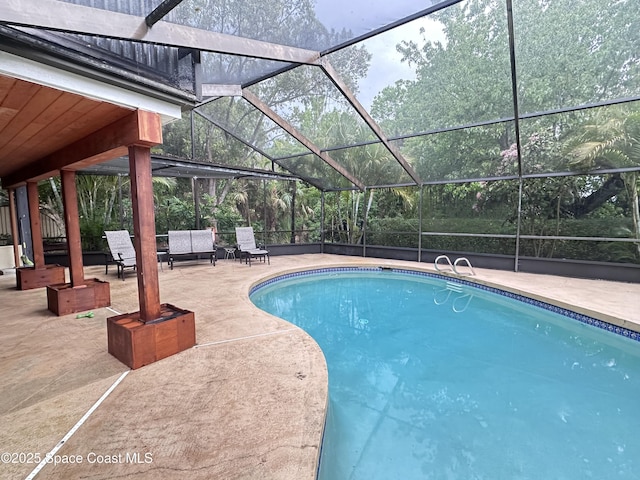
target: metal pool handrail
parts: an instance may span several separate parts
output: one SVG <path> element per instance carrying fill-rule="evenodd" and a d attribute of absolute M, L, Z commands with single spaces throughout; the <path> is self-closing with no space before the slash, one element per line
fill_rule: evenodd
<path fill-rule="evenodd" d="M 458 257 L 452 265 L 451 261 L 447 255 L 439 255 L 434 262 L 434 266 L 437 271 L 444 271 L 439 268 L 439 261 L 445 260 L 452 272 L 458 275 L 475 275 L 475 272 L 469 260 L 465 257 Z M 462 273 L 458 271 L 457 267 L 459 263 L 464 263 L 470 268 L 470 272 L 466 273 Z"/>

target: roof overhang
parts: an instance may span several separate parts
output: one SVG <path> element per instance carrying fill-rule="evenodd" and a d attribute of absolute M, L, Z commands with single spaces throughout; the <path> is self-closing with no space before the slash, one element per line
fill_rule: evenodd
<path fill-rule="evenodd" d="M 120 106 L 127 109 L 134 110 L 138 109 L 158 113 L 164 124 L 181 118 L 182 109 L 180 104 L 154 98 L 122 87 L 107 83 L 48 65 L 36 62 L 4 51 L 0 51 L 0 74 L 43 86 Z"/>
<path fill-rule="evenodd" d="M 62 168 L 75 170 L 125 154 L 128 145 L 155 145 L 162 143 L 161 125 L 181 118 L 183 101 L 178 99 L 174 102 L 133 91 L 125 87 L 104 82 L 4 51 L 0 50 L 0 174 L 3 188 L 12 188 L 28 181 L 35 181 L 56 174 Z M 153 124 L 153 138 L 147 136 L 148 121 Z"/>

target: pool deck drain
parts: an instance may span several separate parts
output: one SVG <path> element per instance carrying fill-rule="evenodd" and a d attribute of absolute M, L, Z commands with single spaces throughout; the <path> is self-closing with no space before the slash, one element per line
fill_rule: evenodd
<path fill-rule="evenodd" d="M 197 346 L 179 354 L 121 376 L 129 369 L 107 353 L 106 318 L 117 312 L 137 310 L 137 283 L 133 277 L 122 283 L 114 274 L 105 276 L 103 267 L 86 267 L 87 275 L 111 282 L 112 307 L 94 310 L 94 318 L 57 317 L 47 311 L 45 290 L 16 291 L 14 275 L 0 275 L 0 390 L 1 452 L 14 453 L 15 462 L 0 462 L 0 478 L 27 478 L 40 464 L 35 457 L 51 452 L 81 419 L 85 419 L 54 453 L 66 462 L 43 464 L 32 478 L 123 478 L 258 479 L 297 480 L 314 479 L 327 401 L 327 371 L 321 351 L 303 331 L 254 307 L 247 296 L 250 288 L 262 279 L 298 269 L 352 265 L 387 266 L 434 271 L 429 264 L 329 255 L 301 255 L 273 258 L 271 264 L 256 264 L 251 267 L 229 260 L 222 260 L 214 267 L 205 262 L 186 264 L 159 272 L 162 302 L 176 303 L 195 312 Z M 640 285 L 478 269 L 474 280 L 566 306 L 574 305 L 577 311 L 640 330 Z M 87 418 L 83 417 L 119 378 L 119 382 Z M 69 463 L 72 456 L 82 462 Z"/>

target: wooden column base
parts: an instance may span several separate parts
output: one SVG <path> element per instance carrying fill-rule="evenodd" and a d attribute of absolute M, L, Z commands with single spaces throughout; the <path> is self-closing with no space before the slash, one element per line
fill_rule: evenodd
<path fill-rule="evenodd" d="M 25 290 L 45 287 L 49 285 L 64 283 L 65 281 L 65 267 L 58 265 L 46 265 L 43 267 L 21 267 L 16 269 L 17 288 L 20 290 Z"/>
<path fill-rule="evenodd" d="M 47 286 L 47 293 L 48 309 L 59 316 L 109 306 L 110 304 L 110 288 L 109 283 L 96 279 L 86 279 L 83 285 L 76 286 L 72 287 L 70 283 L 64 283 Z"/>
<path fill-rule="evenodd" d="M 108 348 L 109 353 L 131 368 L 136 369 L 180 352 L 194 346 L 196 342 L 195 335 L 195 317 L 193 312 L 179 308 L 169 304 L 161 304 L 161 317 L 145 323 L 140 320 L 140 311 L 107 318 Z"/>

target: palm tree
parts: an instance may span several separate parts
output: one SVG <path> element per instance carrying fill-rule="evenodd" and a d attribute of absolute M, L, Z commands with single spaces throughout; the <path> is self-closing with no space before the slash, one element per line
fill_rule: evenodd
<path fill-rule="evenodd" d="M 640 166 L 640 112 L 627 113 L 623 108 L 614 108 L 605 110 L 601 110 L 592 123 L 582 126 L 581 133 L 571 145 L 570 151 L 571 159 L 568 166 L 582 170 L 591 170 L 597 168 L 609 168 L 636 167 Z M 640 257 L 640 208 L 638 195 L 639 183 L 639 176 L 637 170 L 620 174 L 625 186 L 629 200 L 633 226 L 633 237 L 639 240 L 636 246 Z"/>
<path fill-rule="evenodd" d="M 104 229 L 118 227 L 120 223 L 120 212 L 117 206 L 120 189 L 129 190 L 130 180 L 128 176 L 122 176 L 78 175 L 76 179 L 78 205 L 80 216 L 80 225 L 84 243 L 83 248 L 90 250 L 99 249 Z M 60 232 L 65 232 L 63 204 L 61 194 L 59 177 L 51 178 L 40 185 L 41 211 L 55 223 Z M 163 185 L 169 193 L 175 186 L 176 182 L 174 178 L 153 177 L 153 185 Z M 157 205 L 161 204 L 158 192 L 154 192 L 154 199 Z"/>

